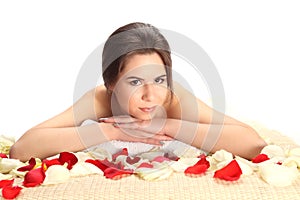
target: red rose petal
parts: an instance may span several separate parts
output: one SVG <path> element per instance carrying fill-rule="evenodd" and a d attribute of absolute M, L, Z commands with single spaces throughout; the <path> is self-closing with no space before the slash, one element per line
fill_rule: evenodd
<path fill-rule="evenodd" d="M 164 156 L 165 157 L 169 159 L 174 161 L 178 161 L 179 159 L 180 158 L 175 155 L 170 155 L 170 153 L 165 153 Z"/>
<path fill-rule="evenodd" d="M 132 158 L 128 156 L 126 159 L 126 161 L 127 163 L 132 165 L 140 161 L 141 158 L 140 157 L 136 157 Z"/>
<path fill-rule="evenodd" d="M 126 176 L 128 176 L 132 174 L 133 174 L 133 170 L 125 169 L 119 169 L 112 167 L 107 168 L 104 172 L 104 176 L 107 178 L 116 180 Z"/>
<path fill-rule="evenodd" d="M 260 163 L 270 159 L 266 154 L 260 154 L 251 160 L 253 161 L 251 162 L 256 163 Z"/>
<path fill-rule="evenodd" d="M 84 162 L 90 163 L 96 166 L 104 172 L 104 170 L 111 166 L 114 166 L 114 164 L 109 162 L 107 159 L 103 160 L 95 160 L 89 159 Z"/>
<path fill-rule="evenodd" d="M 61 164 L 64 165 L 64 163 L 67 163 L 68 164 L 67 168 L 70 170 L 72 169 L 73 165 L 74 165 L 78 162 L 78 158 L 72 153 L 68 152 L 61 152 L 59 157 L 58 159 Z"/>
<path fill-rule="evenodd" d="M 45 174 L 44 170 L 40 167 L 41 168 L 37 168 L 30 171 L 26 173 L 25 177 L 24 178 L 23 185 L 26 187 L 34 187 L 41 184 L 41 182 L 42 184 L 45 178 Z"/>
<path fill-rule="evenodd" d="M 128 152 L 127 148 L 123 148 L 122 150 L 112 155 L 112 158 L 115 162 L 115 160 L 119 155 L 123 155 L 128 156 Z"/>
<path fill-rule="evenodd" d="M 156 157 L 151 161 L 153 161 L 161 163 L 165 161 L 170 161 L 170 159 L 166 157 L 162 156 L 158 156 Z"/>
<path fill-rule="evenodd" d="M 24 166 L 17 169 L 17 171 L 22 171 L 20 172 L 28 171 L 32 170 L 35 166 L 36 165 L 36 161 L 35 158 L 30 158 L 29 163 L 27 166 Z"/>
<path fill-rule="evenodd" d="M 153 168 L 154 166 L 153 165 L 149 163 L 144 162 L 140 164 L 137 168 Z"/>
<path fill-rule="evenodd" d="M 48 168 L 53 165 L 61 165 L 61 164 L 58 158 L 54 158 L 56 159 L 46 160 L 48 159 L 43 160 L 43 164 L 46 165 L 47 169 Z"/>
<path fill-rule="evenodd" d="M 234 181 L 239 179 L 242 173 L 242 171 L 239 165 L 236 160 L 232 160 L 230 163 L 221 169 L 216 171 L 215 172 L 213 177 L 216 178 L 222 179 L 228 181 Z"/>
<path fill-rule="evenodd" d="M 187 175 L 191 175 L 191 174 L 195 175 L 199 175 L 205 173 L 210 166 L 210 163 L 206 160 L 206 156 L 202 156 L 200 160 L 194 165 L 190 167 L 189 167 L 183 172 Z"/>
<path fill-rule="evenodd" d="M 14 179 L 10 180 L 1 180 L 0 183 L 0 188 L 3 188 L 7 186 L 12 186 L 13 182 L 14 184 Z"/>
<path fill-rule="evenodd" d="M 21 187 L 17 186 L 7 186 L 3 188 L 2 191 L 2 196 L 6 199 L 13 199 L 17 197 L 22 189 Z"/>
<path fill-rule="evenodd" d="M 6 154 L 2 153 L 0 153 L 0 158 L 8 158 L 8 156 Z"/>

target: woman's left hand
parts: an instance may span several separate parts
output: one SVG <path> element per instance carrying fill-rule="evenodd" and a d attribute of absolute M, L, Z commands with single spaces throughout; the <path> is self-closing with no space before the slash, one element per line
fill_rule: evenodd
<path fill-rule="evenodd" d="M 141 120 L 128 116 L 113 116 L 115 117 L 105 118 L 101 118 L 100 117 L 99 122 L 109 123 L 113 123 L 114 126 L 122 129 L 126 129 L 142 131 L 148 134 L 154 134 L 165 135 L 167 136 L 165 129 L 165 124 L 166 126 L 167 119 L 160 118 L 156 118 L 149 120 Z M 174 139 L 171 136 L 170 139 Z"/>

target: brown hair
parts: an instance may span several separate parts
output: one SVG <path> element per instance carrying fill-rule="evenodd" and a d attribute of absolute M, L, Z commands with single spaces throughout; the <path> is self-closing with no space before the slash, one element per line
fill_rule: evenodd
<path fill-rule="evenodd" d="M 110 35 L 105 44 L 103 49 L 102 58 L 102 75 L 106 88 L 107 88 L 115 83 L 118 75 L 121 71 L 126 61 L 132 56 L 138 54 L 146 54 L 157 53 L 161 58 L 165 66 L 167 77 L 167 82 L 168 88 L 172 91 L 173 87 L 172 82 L 172 75 L 171 66 L 172 68 L 171 51 L 169 45 L 167 41 L 157 28 L 149 24 L 136 22 L 125 25 L 119 28 Z"/>

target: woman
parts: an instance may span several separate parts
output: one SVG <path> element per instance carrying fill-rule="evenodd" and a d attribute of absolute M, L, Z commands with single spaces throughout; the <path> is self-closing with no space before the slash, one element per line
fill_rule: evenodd
<path fill-rule="evenodd" d="M 45 158 L 63 151 L 70 151 L 74 152 L 112 140 L 117 140 L 137 142 L 160 145 L 162 141 L 176 139 L 207 151 L 215 152 L 221 148 L 240 156 L 250 159 L 258 154 L 266 144 L 252 128 L 239 121 L 216 111 L 208 106 L 177 83 L 173 83 L 171 70 L 172 64 L 169 44 L 158 29 L 148 24 L 140 23 L 131 23 L 116 30 L 107 40 L 104 47 L 102 57 L 103 86 L 98 86 L 84 95 L 72 106 L 58 115 L 28 130 L 12 147 L 10 151 L 10 157 L 19 159 L 23 161 L 27 160 L 31 157 Z M 97 123 L 82 125 L 88 119 L 97 121 Z"/>

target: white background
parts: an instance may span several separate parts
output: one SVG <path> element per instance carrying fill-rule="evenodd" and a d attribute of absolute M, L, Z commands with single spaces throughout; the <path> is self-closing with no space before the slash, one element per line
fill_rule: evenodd
<path fill-rule="evenodd" d="M 298 69 L 300 65 L 299 55 L 300 51 L 300 7 L 298 1 L 196 1 L 177 3 L 173 1 L 62 1 L 32 1 L 0 1 L 0 134 L 11 135 L 17 138 L 31 127 L 63 111 L 73 103 L 73 94 L 75 81 L 84 61 L 95 48 L 102 43 L 117 28 L 128 23 L 138 21 L 150 23 L 160 28 L 176 31 L 188 37 L 198 43 L 212 59 L 218 70 L 222 79 L 226 96 L 227 113 L 239 119 L 248 119 L 258 121 L 268 127 L 282 132 L 300 143 L 300 133 L 299 120 L 300 104 Z M 208 89 L 202 87 L 198 80 L 191 78 L 190 72 L 183 74 L 199 92 L 201 98 L 201 92 Z M 181 69 L 180 62 L 175 62 L 173 67 Z"/>

